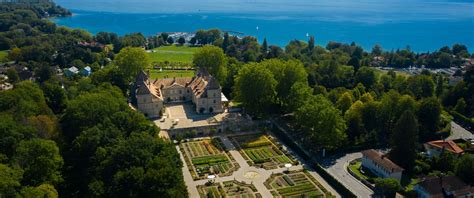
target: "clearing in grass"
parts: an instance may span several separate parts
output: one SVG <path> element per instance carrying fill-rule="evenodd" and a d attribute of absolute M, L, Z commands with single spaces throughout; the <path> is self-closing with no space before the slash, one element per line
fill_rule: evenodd
<path fill-rule="evenodd" d="M 150 50 L 149 53 L 150 58 L 153 65 L 162 65 L 165 63 L 182 63 L 182 66 L 190 66 L 192 62 L 193 56 L 196 51 L 200 49 L 200 47 L 196 47 L 182 46 L 170 45 L 172 46 L 163 46 Z"/>

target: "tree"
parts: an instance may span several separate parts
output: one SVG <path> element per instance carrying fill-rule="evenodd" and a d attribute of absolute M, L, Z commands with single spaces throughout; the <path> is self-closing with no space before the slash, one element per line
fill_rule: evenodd
<path fill-rule="evenodd" d="M 342 113 L 344 115 L 347 110 L 352 106 L 353 102 L 352 94 L 349 92 L 345 92 L 337 101 L 335 105 Z"/>
<path fill-rule="evenodd" d="M 352 104 L 348 110 L 345 113 L 344 117 L 346 121 L 348 128 L 347 130 L 349 139 L 353 140 L 354 139 L 365 133 L 365 131 L 363 119 L 363 112 L 364 104 L 360 101 L 356 101 L 356 102 Z"/>
<path fill-rule="evenodd" d="M 372 48 L 372 52 L 371 52 L 373 56 L 379 56 L 381 55 L 383 51 L 382 47 L 378 44 L 377 44 Z"/>
<path fill-rule="evenodd" d="M 286 107 L 288 112 L 294 112 L 300 107 L 308 101 L 308 100 L 312 98 L 313 94 L 311 93 L 313 92 L 311 88 L 307 84 L 299 82 L 295 82 L 289 91 L 288 100 L 289 101 Z"/>
<path fill-rule="evenodd" d="M 362 67 L 356 72 L 356 76 L 355 79 L 356 83 L 362 83 L 365 87 L 370 88 L 376 83 L 376 77 L 375 70 L 371 68 L 367 67 Z"/>
<path fill-rule="evenodd" d="M 438 75 L 438 77 L 436 81 L 436 96 L 440 97 L 443 94 L 444 90 L 444 79 L 442 75 Z"/>
<path fill-rule="evenodd" d="M 289 98 L 288 98 L 290 90 L 293 85 L 298 82 L 307 84 L 307 74 L 305 69 L 303 65 L 300 61 L 284 61 L 276 59 L 270 59 L 264 61 L 260 63 L 263 67 L 268 68 L 272 72 L 274 77 L 277 82 L 276 90 L 277 94 L 277 102 L 285 107 L 289 102 Z"/>
<path fill-rule="evenodd" d="M 455 171 L 456 175 L 469 184 L 472 185 L 474 184 L 474 157 L 468 154 L 465 154 L 458 159 L 456 164 Z"/>
<path fill-rule="evenodd" d="M 13 68 L 9 68 L 8 70 L 7 68 L 7 74 L 8 80 L 9 82 L 14 84 L 20 81 L 20 78 L 17 71 Z"/>
<path fill-rule="evenodd" d="M 45 139 L 58 140 L 59 138 L 59 125 L 55 117 L 52 117 L 44 115 L 40 115 L 36 116 L 32 116 L 28 118 L 28 124 L 35 129 L 38 136 L 39 137 Z"/>
<path fill-rule="evenodd" d="M 191 45 L 195 45 L 197 43 L 197 39 L 194 37 L 190 39 L 190 43 Z"/>
<path fill-rule="evenodd" d="M 330 101 L 320 95 L 316 95 L 316 96 L 300 107 L 295 113 L 295 119 L 299 128 L 306 136 L 310 142 L 318 148 L 323 148 L 331 150 L 337 148 L 346 138 L 345 131 L 347 127 L 345 122 L 341 115 L 340 111 L 334 107 Z"/>
<path fill-rule="evenodd" d="M 8 57 L 9 60 L 17 62 L 22 61 L 23 57 L 22 56 L 22 50 L 19 48 L 16 47 L 14 48 L 9 52 Z"/>
<path fill-rule="evenodd" d="M 466 101 L 465 102 L 464 98 L 460 98 L 457 102 L 454 108 L 455 111 L 461 114 L 464 114 L 467 106 Z"/>
<path fill-rule="evenodd" d="M 45 98 L 46 102 L 51 109 L 52 109 L 54 113 L 61 113 L 62 111 L 66 106 L 67 98 L 65 90 L 57 83 L 48 81 L 42 84 L 41 87 L 43 91 Z"/>
<path fill-rule="evenodd" d="M 204 46 L 194 54 L 193 60 L 193 64 L 197 66 L 198 68 L 207 70 L 213 76 L 218 79 L 221 84 L 225 84 L 225 82 L 227 75 L 227 59 L 222 49 L 218 47 L 214 46 Z"/>
<path fill-rule="evenodd" d="M 180 45 L 184 45 L 186 42 L 185 38 L 183 37 L 179 37 L 178 42 Z"/>
<path fill-rule="evenodd" d="M 418 113 L 418 119 L 420 126 L 420 139 L 424 141 L 427 141 L 433 139 L 436 132 L 438 131 L 439 127 L 440 120 L 441 114 L 441 105 L 437 98 L 433 97 L 429 97 L 431 98 L 426 98 L 421 100 L 419 106 Z"/>
<path fill-rule="evenodd" d="M 415 164 L 416 154 L 416 148 L 418 140 L 418 127 L 417 121 L 412 111 L 407 110 L 400 117 L 395 125 L 394 132 L 391 139 L 391 150 L 389 154 L 391 160 L 404 168 L 408 171 L 411 171 Z"/>
<path fill-rule="evenodd" d="M 141 48 L 131 47 L 127 47 L 123 49 L 116 56 L 116 57 L 114 61 L 115 65 L 117 66 L 119 70 L 127 80 L 129 82 L 130 82 L 137 76 L 139 72 L 146 68 L 150 65 L 150 60 L 148 55 L 145 51 L 145 50 Z"/>
<path fill-rule="evenodd" d="M 0 164 L 0 196 L 3 197 L 15 197 L 16 191 L 16 189 L 20 187 L 22 183 L 20 183 L 22 178 L 23 172 L 21 169 L 16 168 L 12 168 L 4 164 Z"/>
<path fill-rule="evenodd" d="M 171 45 L 172 44 L 174 44 L 174 39 L 171 37 L 169 37 L 166 39 L 167 43 Z"/>
<path fill-rule="evenodd" d="M 268 44 L 266 38 L 264 38 L 262 45 L 262 54 L 263 52 L 266 56 L 268 49 Z"/>
<path fill-rule="evenodd" d="M 375 185 L 376 193 L 385 197 L 390 198 L 395 198 L 396 194 L 396 192 L 401 190 L 402 188 L 398 180 L 392 178 L 388 178 L 382 179 L 383 178 L 379 178 L 375 179 Z"/>
<path fill-rule="evenodd" d="M 178 154 L 173 146 L 159 138 L 154 138 L 150 134 L 139 132 L 134 132 L 126 139 L 119 141 L 115 144 L 106 146 L 105 148 L 98 149 L 99 154 L 95 156 L 94 162 L 95 166 L 94 172 L 96 176 L 95 181 L 90 182 L 93 184 L 99 182 L 103 184 L 104 192 L 113 197 L 151 197 L 155 196 L 166 197 L 177 197 L 175 198 L 187 197 L 187 191 L 183 180 L 181 168 L 182 164 Z"/>
<path fill-rule="evenodd" d="M 407 90 L 414 94 L 412 95 L 418 99 L 426 97 L 430 97 L 433 96 L 434 92 L 435 85 L 433 80 L 431 76 L 423 75 L 419 75 L 411 77 L 407 80 Z"/>
<path fill-rule="evenodd" d="M 315 46 L 315 40 L 314 36 L 310 36 L 308 42 L 308 54 L 312 54 L 313 50 Z"/>
<path fill-rule="evenodd" d="M 249 63 L 242 68 L 238 73 L 235 79 L 234 92 L 234 96 L 236 100 L 243 102 L 243 105 L 246 111 L 256 116 L 262 116 L 266 115 L 268 109 L 274 102 L 276 95 L 276 88 L 277 82 L 274 77 L 271 71 L 264 67 L 260 64 L 256 63 Z"/>
<path fill-rule="evenodd" d="M 47 198 L 56 198 L 58 197 L 58 193 L 54 187 L 55 186 L 53 186 L 49 184 L 43 184 L 36 187 L 24 187 L 20 192 L 21 197 L 28 198 L 34 198 L 38 197 Z"/>
<path fill-rule="evenodd" d="M 32 139 L 33 140 L 22 141 L 18 146 L 13 160 L 15 164 L 24 169 L 24 177 L 23 181 L 27 184 L 32 185 L 39 185 L 43 183 L 59 184 L 63 180 L 61 174 L 61 169 L 63 165 L 63 160 L 60 154 L 55 142 L 50 140 Z"/>

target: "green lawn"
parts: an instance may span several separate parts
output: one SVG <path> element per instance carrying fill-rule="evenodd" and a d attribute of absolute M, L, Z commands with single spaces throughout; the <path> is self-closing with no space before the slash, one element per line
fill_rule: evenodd
<path fill-rule="evenodd" d="M 153 49 L 149 54 L 151 60 L 153 64 L 161 63 L 166 61 L 169 62 L 178 62 L 182 63 L 191 64 L 192 63 L 193 55 L 196 51 L 200 49 L 199 47 L 179 46 L 174 45 L 170 46 L 163 46 Z"/>
<path fill-rule="evenodd" d="M 153 79 L 165 78 L 184 77 L 192 77 L 195 75 L 195 71 L 193 70 L 164 70 L 160 72 L 159 70 L 155 69 L 154 69 L 150 71 L 150 78 Z"/>
<path fill-rule="evenodd" d="M 365 175 L 360 172 L 361 162 L 359 161 L 357 162 L 349 165 L 349 169 L 354 173 L 361 178 L 366 179 L 366 181 L 369 177 Z"/>
<path fill-rule="evenodd" d="M 8 55 L 8 51 L 6 50 L 2 51 L 0 51 L 0 63 L 8 61 L 6 59 L 6 58 Z"/>

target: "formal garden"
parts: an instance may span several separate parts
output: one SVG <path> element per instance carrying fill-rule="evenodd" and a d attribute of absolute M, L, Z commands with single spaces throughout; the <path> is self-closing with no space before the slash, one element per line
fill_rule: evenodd
<path fill-rule="evenodd" d="M 240 182 L 236 181 L 226 181 L 221 184 L 220 183 L 203 185 L 197 187 L 199 194 L 201 198 L 219 198 L 223 197 L 228 198 L 261 198 L 261 195 L 257 191 L 254 185 Z"/>
<path fill-rule="evenodd" d="M 233 171 L 237 170 L 240 166 L 235 161 L 230 154 L 227 153 L 224 146 L 219 138 L 208 138 L 197 140 L 184 142 L 179 145 L 181 151 L 188 167 L 194 180 L 206 179 L 208 175 L 212 175 L 227 176 L 231 175 Z"/>
<path fill-rule="evenodd" d="M 234 136 L 229 137 L 232 142 L 239 150 L 239 151 L 248 164 L 251 165 L 267 169 L 274 169 L 280 167 L 284 167 L 285 164 L 297 164 L 298 162 L 288 155 L 286 150 L 283 149 L 282 145 L 276 142 L 271 136 L 260 133 L 255 134 L 251 134 Z"/>
<path fill-rule="evenodd" d="M 279 173 L 271 175 L 269 179 L 266 180 L 265 185 L 270 191 L 274 197 L 294 198 L 309 197 L 335 197 L 331 193 L 326 190 L 317 180 L 306 171 L 301 170 L 287 173 Z"/>

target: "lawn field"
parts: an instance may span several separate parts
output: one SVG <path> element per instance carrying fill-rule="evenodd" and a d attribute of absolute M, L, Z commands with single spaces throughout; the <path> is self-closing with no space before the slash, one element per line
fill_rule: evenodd
<path fill-rule="evenodd" d="M 150 53 L 148 53 L 150 58 L 153 65 L 155 65 L 166 62 L 172 63 L 176 63 L 176 62 L 190 65 L 192 62 L 193 57 L 194 53 L 200 49 L 199 47 L 179 46 L 174 45 L 170 46 L 163 46 L 153 49 L 152 49 Z"/>
<path fill-rule="evenodd" d="M 0 51 L 0 63 L 6 62 L 7 60 L 6 59 L 8 55 L 8 51 L 6 50 L 2 51 Z"/>
<path fill-rule="evenodd" d="M 197 187 L 201 198 L 206 198 L 210 197 L 219 198 L 223 197 L 228 198 L 259 198 L 261 197 L 254 185 L 242 183 L 237 181 L 226 181 L 221 184 L 219 183 L 208 186 L 204 185 L 201 185 Z"/>
<path fill-rule="evenodd" d="M 293 164 L 296 162 L 287 155 L 276 145 L 271 141 L 269 136 L 262 134 L 251 134 L 247 135 L 234 136 L 230 137 L 232 142 L 239 150 L 242 155 L 247 161 L 251 165 L 268 169 L 272 169 L 285 166 L 283 165 L 289 163 Z"/>
<path fill-rule="evenodd" d="M 237 163 L 233 163 L 234 159 L 232 158 L 225 152 L 223 144 L 219 138 L 215 138 L 211 139 L 207 139 L 185 142 L 179 145 L 180 149 L 184 156 L 186 163 L 187 164 L 192 176 L 195 180 L 207 178 L 207 175 L 216 174 L 220 176 L 224 176 L 232 173 L 237 167 Z"/>
<path fill-rule="evenodd" d="M 157 69 L 153 69 L 151 70 L 150 71 L 150 78 L 153 79 L 169 78 L 180 77 L 194 77 L 195 75 L 195 71 L 193 70 L 163 70 L 161 71 Z"/>
<path fill-rule="evenodd" d="M 273 174 L 264 184 L 271 192 L 274 197 L 292 198 L 309 197 L 334 197 L 323 188 L 321 184 L 306 171 L 295 171 L 297 172 L 283 173 Z"/>

